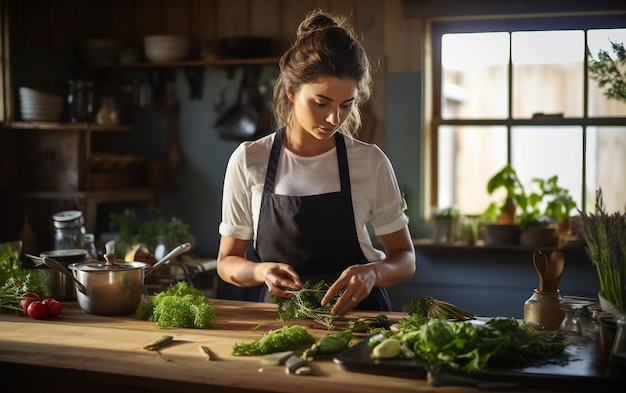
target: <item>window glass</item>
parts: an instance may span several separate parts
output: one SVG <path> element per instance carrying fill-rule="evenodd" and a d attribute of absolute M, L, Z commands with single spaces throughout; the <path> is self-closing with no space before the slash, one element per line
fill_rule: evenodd
<path fill-rule="evenodd" d="M 609 99 L 604 95 L 609 86 L 599 87 L 598 82 L 590 77 L 589 79 L 588 98 L 589 102 L 588 115 L 592 117 L 621 116 L 626 116 L 626 102 L 613 99 Z M 612 59 L 616 59 L 616 55 L 611 46 L 611 42 L 626 43 L 626 29 L 597 29 L 588 31 L 588 41 L 589 53 L 594 60 L 598 60 L 598 54 L 601 50 L 606 52 L 610 55 Z M 626 73 L 626 70 L 621 71 Z"/>
<path fill-rule="evenodd" d="M 438 134 L 439 147 L 438 152 L 438 174 L 439 190 L 437 206 L 442 209 L 454 206 L 465 214 L 474 215 L 480 215 L 485 211 L 491 201 L 502 199 L 505 196 L 496 194 L 489 196 L 486 190 L 486 186 L 490 177 L 507 164 L 507 136 L 506 127 L 499 126 L 495 127 L 491 126 L 476 127 L 472 126 L 457 127 L 453 126 L 440 126 Z"/>
<path fill-rule="evenodd" d="M 583 113 L 583 91 L 584 87 L 583 68 L 585 59 L 584 42 L 584 35 L 582 31 L 533 31 L 531 32 L 516 32 L 512 33 L 513 100 L 513 118 L 531 118 L 535 113 L 554 114 L 561 114 L 565 117 L 581 117 Z"/>
<path fill-rule="evenodd" d="M 586 166 L 586 180 L 585 184 L 586 202 L 585 211 L 594 212 L 595 196 L 596 189 L 602 188 L 604 202 L 608 212 L 626 211 L 626 193 L 624 168 L 626 168 L 626 127 L 589 127 L 587 133 L 586 144 L 587 157 Z"/>
<path fill-rule="evenodd" d="M 582 171 L 583 167 L 582 160 L 582 127 L 575 126 L 538 127 L 537 126 L 512 127 L 511 137 L 512 155 L 511 162 L 524 186 L 528 188 L 527 193 L 531 192 L 533 186 L 532 178 L 540 178 L 545 180 L 557 174 L 559 186 L 568 189 L 578 208 L 582 208 Z"/>
<path fill-rule="evenodd" d="M 498 33 L 468 33 L 446 34 L 442 36 L 442 118 L 447 119 L 498 118 L 508 118 L 508 77 L 509 47 L 509 34 L 505 32 Z"/>

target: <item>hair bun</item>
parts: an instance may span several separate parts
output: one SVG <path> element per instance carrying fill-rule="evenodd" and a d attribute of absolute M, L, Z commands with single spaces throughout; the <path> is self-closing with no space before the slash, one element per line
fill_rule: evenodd
<path fill-rule="evenodd" d="M 321 10 L 317 10 L 310 13 L 300 24 L 297 30 L 297 37 L 300 38 L 314 31 L 322 30 L 328 28 L 337 27 L 341 27 L 344 23 L 343 21 Z"/>

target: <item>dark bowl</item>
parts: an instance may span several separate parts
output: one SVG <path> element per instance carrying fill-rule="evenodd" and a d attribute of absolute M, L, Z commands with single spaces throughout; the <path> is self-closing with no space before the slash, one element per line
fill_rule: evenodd
<path fill-rule="evenodd" d="M 230 56 L 236 58 L 253 58 L 264 57 L 268 55 L 270 51 L 272 43 L 272 39 L 264 37 L 248 36 L 234 36 L 232 37 L 225 37 L 220 39 L 220 45 L 225 52 Z"/>

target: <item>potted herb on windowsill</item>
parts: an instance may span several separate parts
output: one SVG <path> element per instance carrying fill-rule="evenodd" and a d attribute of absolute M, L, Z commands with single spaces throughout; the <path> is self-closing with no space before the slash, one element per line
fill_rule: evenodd
<path fill-rule="evenodd" d="M 459 228 L 460 223 L 459 220 L 461 215 L 458 209 L 451 207 L 437 212 L 434 216 L 434 242 L 438 244 L 450 244 L 455 242 L 459 236 Z"/>
<path fill-rule="evenodd" d="M 523 186 L 514 168 L 510 165 L 507 165 L 490 178 L 487 184 L 487 191 L 490 195 L 501 189 L 505 191 L 506 195 L 504 200 L 499 206 L 496 202 L 491 203 L 482 216 L 483 220 L 487 220 L 484 226 L 485 231 L 484 236 L 484 241 L 486 245 L 507 245 L 518 244 L 519 240 L 520 228 L 517 222 L 517 212 L 518 208 L 525 210 L 527 203 L 526 193 Z"/>
<path fill-rule="evenodd" d="M 546 180 L 539 178 L 533 179 L 534 189 L 528 196 L 526 207 L 519 217 L 518 222 L 521 229 L 520 244 L 527 246 L 555 246 L 570 234 L 570 213 L 576 206 L 568 190 L 558 185 L 558 176 L 554 175 Z M 541 211 L 541 207 L 545 201 L 545 208 Z"/>

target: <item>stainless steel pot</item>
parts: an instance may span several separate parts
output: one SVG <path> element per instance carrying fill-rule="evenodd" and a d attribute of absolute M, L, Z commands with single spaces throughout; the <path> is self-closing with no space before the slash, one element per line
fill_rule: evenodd
<path fill-rule="evenodd" d="M 60 301 L 71 301 L 77 299 L 75 286 L 73 280 L 61 272 L 50 268 L 41 263 L 41 259 L 45 256 L 53 258 L 66 267 L 73 263 L 84 262 L 89 261 L 89 255 L 87 251 L 83 249 L 67 249 L 65 250 L 55 250 L 42 252 L 39 257 L 32 256 L 32 263 L 21 263 L 21 268 L 32 269 L 32 273 L 40 277 L 43 285 L 42 289 L 46 297 L 52 297 Z"/>
<path fill-rule="evenodd" d="M 67 267 L 50 257 L 43 257 L 44 264 L 64 274 L 73 280 L 77 290 L 77 299 L 80 307 L 87 313 L 99 315 L 121 315 L 133 313 L 141 303 L 144 291 L 144 277 L 157 269 L 173 258 L 189 250 L 191 246 L 188 242 L 175 248 L 163 258 L 151 266 L 142 262 L 95 262 L 91 261 L 71 264 Z"/>

